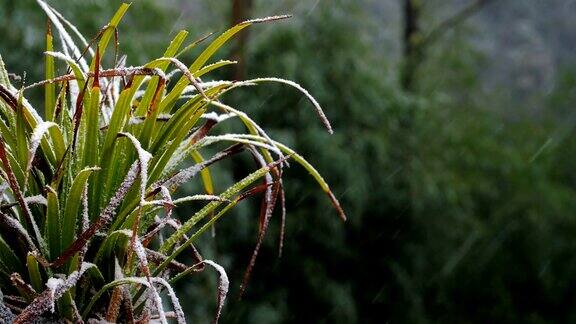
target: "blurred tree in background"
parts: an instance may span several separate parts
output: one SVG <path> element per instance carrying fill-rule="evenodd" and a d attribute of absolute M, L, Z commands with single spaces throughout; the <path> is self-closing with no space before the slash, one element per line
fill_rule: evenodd
<path fill-rule="evenodd" d="M 539 10 L 567 27 L 557 31 L 539 15 L 534 28 L 570 41 L 570 20 L 557 11 L 574 12 L 568 1 L 551 1 L 564 9 L 553 11 L 538 1 L 507 1 L 488 3 L 477 16 L 457 23 L 426 47 L 407 83 L 402 41 L 407 39 L 404 0 L 258 1 L 136 1 L 120 34 L 121 49 L 140 63 L 162 51 L 165 36 L 183 27 L 200 36 L 245 18 L 290 12 L 296 16 L 291 21 L 258 27 L 245 36 L 224 56 L 242 58 L 242 64 L 229 72 L 240 78 L 275 75 L 298 81 L 322 103 L 337 132 L 328 136 L 300 94 L 280 86 L 258 87 L 255 94 L 229 96 L 229 103 L 252 114 L 270 132 L 310 158 L 333 187 L 351 217 L 348 223 L 341 224 L 322 195 L 298 167 L 287 169 L 286 187 L 288 214 L 283 258 L 278 258 L 279 217 L 274 220 L 245 295 L 240 302 L 234 298 L 258 234 L 253 222 L 258 216 L 259 202 L 245 203 L 216 228 L 216 238 L 205 237 L 198 248 L 225 264 L 232 280 L 232 294 L 224 310 L 223 322 L 275 323 L 496 322 L 575 322 L 576 282 L 576 181 L 574 127 L 575 62 L 555 38 L 530 42 L 529 50 L 538 45 L 557 55 L 558 73 L 548 73 L 548 65 L 532 74 L 530 69 L 553 60 L 518 59 L 514 42 L 502 39 L 489 28 L 529 30 L 530 12 Z M 0 50 L 12 72 L 28 71 L 28 82 L 39 78 L 44 19 L 32 1 L 6 1 L 0 7 Z M 65 1 L 51 2 L 66 15 L 79 15 L 76 21 L 83 32 L 94 34 L 116 7 L 115 1 Z M 421 1 L 415 30 L 427 35 L 476 1 Z M 210 319 L 215 302 L 213 277 L 197 276 L 180 291 L 193 306 L 194 318 Z M 217 181 L 216 190 L 233 177 L 239 177 L 250 161 L 238 160 L 234 173 Z M 391 8 L 396 26 L 391 28 L 379 15 Z M 506 66 L 499 70 L 489 63 L 498 55 Z M 510 17 L 515 14 L 522 16 L 521 28 Z M 192 184 L 188 190 L 201 190 Z"/>

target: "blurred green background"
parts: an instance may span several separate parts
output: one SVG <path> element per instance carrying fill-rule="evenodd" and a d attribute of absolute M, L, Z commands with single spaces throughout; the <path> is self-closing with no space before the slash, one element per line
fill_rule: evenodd
<path fill-rule="evenodd" d="M 343 323 L 512 322 L 535 323 L 576 321 L 576 181 L 575 101 L 576 97 L 576 2 L 571 0 L 443 0 L 418 1 L 414 0 L 135 0 L 120 30 L 121 49 L 133 66 L 160 55 L 169 39 L 180 29 L 188 29 L 195 38 L 212 31 L 219 32 L 245 18 L 291 13 L 295 16 L 287 21 L 253 27 L 221 55 L 238 59 L 243 63 L 213 79 L 276 76 L 298 81 L 316 97 L 333 123 L 335 135 L 327 135 L 309 104 L 296 91 L 280 86 L 265 86 L 234 94 L 226 102 L 249 113 L 274 136 L 297 149 L 324 174 L 349 215 L 349 222 L 342 224 L 328 202 L 304 171 L 295 167 L 286 171 L 287 216 L 286 239 L 282 258 L 278 258 L 279 214 L 274 218 L 245 297 L 238 301 L 238 287 L 256 241 L 259 199 L 244 203 L 216 227 L 216 237 L 205 236 L 199 246 L 202 253 L 226 266 L 233 286 L 223 314 L 223 323 Z M 0 51 L 9 70 L 30 83 L 42 78 L 42 53 L 45 19 L 34 0 L 0 0 Z M 55 0 L 49 2 L 74 22 L 85 35 L 93 36 L 117 8 L 119 1 Z M 206 323 L 212 318 L 216 299 L 214 274 L 198 274 L 179 290 L 191 319 Z M 236 159 L 217 168 L 219 190 L 255 165 Z M 190 184 L 188 191 L 199 191 L 198 184 Z M 189 217 L 184 209 L 178 215 Z"/>

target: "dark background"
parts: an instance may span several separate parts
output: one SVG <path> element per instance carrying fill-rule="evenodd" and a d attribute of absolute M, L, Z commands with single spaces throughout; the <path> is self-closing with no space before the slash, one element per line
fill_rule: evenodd
<path fill-rule="evenodd" d="M 233 286 L 223 314 L 223 323 L 342 323 L 511 322 L 534 323 L 576 321 L 576 143 L 574 139 L 576 86 L 576 0 L 417 1 L 413 0 L 283 0 L 221 1 L 195 0 L 143 1 L 135 1 L 120 29 L 121 49 L 135 66 L 159 55 L 178 29 L 189 29 L 193 39 L 211 31 L 220 32 L 244 18 L 290 13 L 295 16 L 288 21 L 252 27 L 225 50 L 222 56 L 236 58 L 242 63 L 213 79 L 276 76 L 296 81 L 308 89 L 323 106 L 334 127 L 335 135 L 327 135 L 308 102 L 292 89 L 270 84 L 229 96 L 226 102 L 251 114 L 269 133 L 308 157 L 329 182 L 349 215 L 349 222 L 341 223 L 329 202 L 303 170 L 294 165 L 285 175 L 288 214 L 283 257 L 278 259 L 279 213 L 275 216 L 244 299 L 238 301 L 238 287 L 256 241 L 259 199 L 244 203 L 218 224 L 215 239 L 206 234 L 199 246 L 202 253 L 226 266 Z M 9 70 L 31 83 L 42 78 L 42 53 L 45 18 L 34 1 L 0 0 L 0 51 Z M 106 23 L 118 6 L 118 1 L 63 0 L 50 2 L 90 37 Z M 213 315 L 216 297 L 215 274 L 201 273 L 179 289 L 182 302 L 195 322 L 208 322 Z M 217 192 L 255 166 L 249 160 L 232 160 L 216 168 Z M 201 190 L 194 182 L 187 189 L 192 192 Z M 188 217 L 191 211 L 179 210 L 179 216 Z M 196 52 L 182 58 L 188 63 Z"/>

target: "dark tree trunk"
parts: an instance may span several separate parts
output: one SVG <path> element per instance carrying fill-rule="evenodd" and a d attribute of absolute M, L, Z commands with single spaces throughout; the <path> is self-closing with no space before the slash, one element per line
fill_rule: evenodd
<path fill-rule="evenodd" d="M 249 37 L 249 29 L 245 29 L 237 36 L 235 45 L 232 54 L 232 59 L 238 62 L 234 67 L 233 72 L 233 79 L 238 80 L 246 79 L 246 50 Z M 232 24 L 237 24 L 250 18 L 253 5 L 253 0 L 232 0 L 232 11 L 231 16 Z"/>
<path fill-rule="evenodd" d="M 398 199 L 396 209 L 403 214 L 405 220 L 410 221 L 414 215 L 415 203 L 415 192 L 413 184 L 413 167 L 415 150 L 414 136 L 416 113 L 416 107 L 412 104 L 404 105 L 403 109 L 398 117 L 399 127 L 390 134 L 390 140 L 394 143 L 394 147 L 391 152 L 393 158 L 396 162 L 401 170 L 394 180 L 393 185 L 395 189 L 395 194 Z M 401 38 L 402 50 L 401 64 L 399 68 L 399 84 L 401 89 L 407 94 L 414 94 L 416 90 L 417 71 L 421 60 L 421 54 L 420 42 L 422 33 L 420 24 L 421 12 L 420 0 L 402 0 L 402 5 L 403 21 Z"/>
<path fill-rule="evenodd" d="M 404 21 L 403 30 L 403 37 L 402 41 L 403 51 L 402 64 L 400 74 L 400 84 L 403 90 L 410 93 L 415 92 L 417 87 L 417 74 L 420 66 L 425 58 L 425 52 L 428 47 L 432 45 L 446 33 L 459 25 L 481 10 L 485 6 L 494 0 L 477 0 L 473 1 L 449 18 L 439 24 L 428 32 L 423 32 L 420 24 L 422 11 L 421 5 L 423 0 L 402 0 Z"/>
<path fill-rule="evenodd" d="M 420 26 L 421 6 L 419 0 L 403 0 L 403 11 L 404 21 L 402 45 L 403 43 L 403 57 L 402 68 L 400 78 L 402 89 L 408 92 L 414 91 L 417 70 L 421 61 L 421 42 L 422 38 Z"/>

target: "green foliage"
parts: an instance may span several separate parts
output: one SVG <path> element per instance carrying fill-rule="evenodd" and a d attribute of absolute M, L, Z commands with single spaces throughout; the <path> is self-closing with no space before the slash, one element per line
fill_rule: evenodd
<path fill-rule="evenodd" d="M 246 21 L 235 26 L 213 39 L 188 67 L 174 56 L 184 47 L 187 32 L 181 31 L 174 38 L 162 56 L 141 66 L 127 67 L 126 60 L 116 57 L 118 28 L 130 5 L 122 4 L 92 43 L 76 33 L 58 12 L 42 0 L 37 1 L 50 20 L 46 35 L 46 80 L 18 88 L 11 84 L 6 69 L 0 63 L 0 157 L 2 168 L 2 203 L 0 215 L 0 276 L 2 293 L 11 297 L 2 301 L 12 312 L 1 313 L 3 320 L 23 323 L 40 319 L 57 318 L 73 321 L 104 319 L 111 322 L 135 319 L 167 321 L 169 315 L 164 309 L 161 292 L 166 292 L 173 308 L 172 316 L 180 323 L 186 323 L 182 307 L 170 284 L 211 265 L 219 273 L 217 322 L 229 285 L 224 268 L 210 260 L 204 260 L 193 246 L 198 238 L 241 201 L 260 192 L 264 193 L 259 230 L 260 241 L 266 232 L 269 220 L 282 193 L 282 170 L 287 160 L 302 165 L 328 196 L 342 217 L 344 213 L 323 178 L 305 159 L 288 147 L 271 139 L 248 115 L 221 102 L 222 95 L 236 88 L 263 82 L 277 82 L 289 85 L 306 94 L 329 130 L 330 125 L 318 103 L 300 86 L 290 81 L 272 78 L 241 81 L 203 82 L 201 76 L 233 62 L 209 64 L 216 52 L 241 30 L 254 24 L 287 18 L 282 16 Z M 213 194 L 208 166 L 247 150 L 258 160 L 257 169 L 219 194 Z M 177 198 L 172 195 L 181 185 L 195 179 L 200 172 L 207 192 Z M 44 119 L 26 98 L 30 89 L 44 87 Z M 182 223 L 171 216 L 174 209 L 193 201 L 208 203 L 198 209 L 186 208 L 193 215 Z M 214 133 L 212 128 L 234 119 L 246 128 L 245 133 Z M 186 265 L 179 261 L 184 251 L 194 251 L 194 264 Z M 53 38 L 58 35 L 61 52 L 54 52 Z M 207 155 L 227 143 L 233 145 L 212 155 Z M 181 78 L 172 86 L 171 78 L 179 74 Z M 68 72 L 57 76 L 55 70 Z"/>

